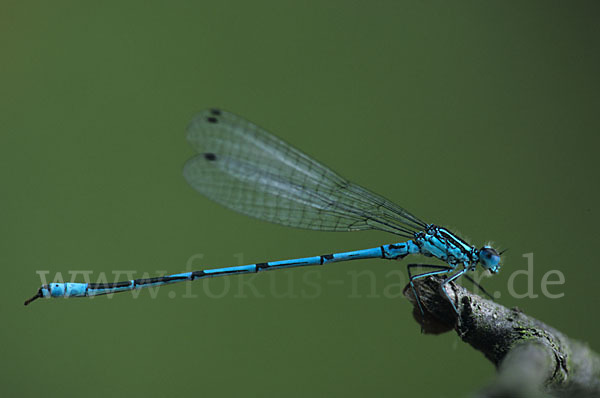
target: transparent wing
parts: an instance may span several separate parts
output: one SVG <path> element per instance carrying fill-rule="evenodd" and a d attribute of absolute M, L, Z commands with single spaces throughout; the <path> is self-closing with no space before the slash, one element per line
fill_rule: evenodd
<path fill-rule="evenodd" d="M 233 210 L 259 219 L 294 227 L 328 231 L 349 231 L 375 229 L 410 237 L 414 231 L 422 230 L 426 224 L 405 210 L 382 197 L 346 180 L 331 170 L 252 123 L 231 113 L 215 109 L 200 112 L 187 127 L 187 139 L 199 154 L 187 161 L 184 167 L 184 176 L 192 187 L 209 198 Z"/>

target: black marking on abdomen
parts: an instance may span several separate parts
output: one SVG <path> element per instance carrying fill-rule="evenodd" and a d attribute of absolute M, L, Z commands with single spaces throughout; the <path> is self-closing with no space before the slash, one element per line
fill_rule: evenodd
<path fill-rule="evenodd" d="M 321 255 L 320 258 L 320 265 L 324 264 L 325 260 L 330 260 L 334 259 L 334 255 L 332 254 L 328 254 L 324 255 Z"/>
<path fill-rule="evenodd" d="M 213 124 L 218 122 L 218 119 L 215 117 L 208 117 L 207 120 L 209 123 L 213 123 Z"/>
<path fill-rule="evenodd" d="M 391 244 L 387 247 L 389 247 L 389 249 L 403 249 L 405 248 L 405 244 Z"/>
<path fill-rule="evenodd" d="M 191 280 L 192 280 L 206 276 L 206 273 L 202 270 L 198 271 L 196 271 L 192 272 L 191 276 Z"/>
<path fill-rule="evenodd" d="M 164 277 L 159 277 L 140 279 L 134 280 L 134 287 L 144 285 L 162 282 L 169 282 L 174 281 L 187 280 L 188 278 L 189 277 L 181 276 L 162 276 Z"/>
<path fill-rule="evenodd" d="M 209 161 L 215 161 L 217 158 L 215 154 L 213 153 L 204 153 L 204 158 Z"/>
<path fill-rule="evenodd" d="M 264 262 L 263 263 L 259 263 L 255 264 L 256 268 L 256 271 L 254 272 L 258 272 L 263 269 L 267 269 L 269 267 L 268 264 L 269 263 Z"/>
<path fill-rule="evenodd" d="M 217 116 L 221 115 L 221 111 L 219 109 L 213 108 L 211 110 L 210 108 L 210 113 Z"/>

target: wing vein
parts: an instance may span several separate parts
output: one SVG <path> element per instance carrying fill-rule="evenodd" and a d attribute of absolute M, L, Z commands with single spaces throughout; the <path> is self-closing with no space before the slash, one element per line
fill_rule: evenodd
<path fill-rule="evenodd" d="M 328 231 L 380 230 L 412 238 L 413 233 L 424 228 L 426 224 L 401 207 L 378 195 L 341 177 L 330 169 L 257 126 L 235 115 L 224 111 L 208 110 L 197 115 L 188 127 L 187 138 L 198 154 L 186 162 L 183 175 L 192 187 L 212 200 L 241 213 L 260 219 L 294 227 Z"/>

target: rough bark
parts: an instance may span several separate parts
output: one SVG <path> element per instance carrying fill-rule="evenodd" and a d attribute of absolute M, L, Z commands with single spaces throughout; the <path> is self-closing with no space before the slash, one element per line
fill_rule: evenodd
<path fill-rule="evenodd" d="M 600 357 L 586 345 L 570 338 L 561 332 L 527 315 L 517 308 L 510 309 L 472 293 L 458 285 L 451 283 L 446 286 L 446 290 L 458 309 L 458 316 L 441 289 L 442 278 L 436 276 L 415 280 L 415 287 L 423 305 L 425 316 L 421 315 L 409 285 L 405 289 L 405 294 L 414 305 L 414 317 L 421 326 L 424 333 L 433 334 L 443 333 L 454 329 L 461 339 L 483 353 L 486 358 L 496 365 L 498 372 L 494 382 L 474 396 L 483 397 L 600 397 Z"/>

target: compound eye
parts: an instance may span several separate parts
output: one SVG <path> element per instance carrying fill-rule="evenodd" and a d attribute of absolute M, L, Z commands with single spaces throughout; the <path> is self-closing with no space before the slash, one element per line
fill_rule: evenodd
<path fill-rule="evenodd" d="M 495 256 L 498 256 L 499 258 L 499 253 L 494 249 L 490 247 L 485 247 L 480 250 L 480 255 L 484 257 L 485 258 L 490 259 Z"/>

